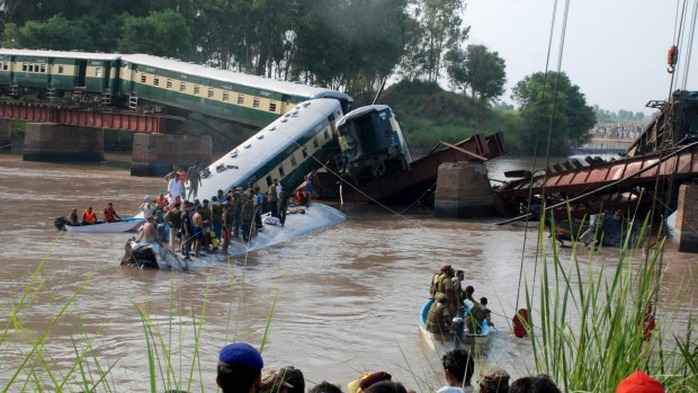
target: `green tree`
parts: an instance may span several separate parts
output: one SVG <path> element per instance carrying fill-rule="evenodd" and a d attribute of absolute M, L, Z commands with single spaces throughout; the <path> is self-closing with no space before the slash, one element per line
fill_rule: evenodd
<path fill-rule="evenodd" d="M 152 55 L 174 57 L 186 60 L 191 57 L 191 33 L 183 16 L 175 11 L 171 10 L 166 10 L 151 13 L 147 18 L 130 16 L 124 18 L 123 33 L 119 41 L 119 51 L 123 53 L 147 53 Z"/>
<path fill-rule="evenodd" d="M 468 38 L 469 27 L 463 28 L 461 16 L 466 6 L 464 0 L 415 0 L 411 12 L 416 23 L 409 26 L 406 55 L 403 60 L 402 65 L 403 74 L 410 79 L 422 77 L 429 81 L 433 82 L 439 79 L 443 65 L 442 61 L 447 48 L 457 46 Z"/>
<path fill-rule="evenodd" d="M 549 72 L 547 79 L 544 73 L 540 72 L 524 78 L 514 87 L 512 97 L 518 105 L 522 120 L 522 125 L 519 131 L 522 145 L 517 147 L 521 153 L 533 153 L 537 136 L 542 140 L 548 136 L 551 115 L 553 111 L 553 101 L 556 96 L 555 114 L 552 123 L 552 130 L 549 142 L 551 155 L 568 154 L 571 148 L 578 146 L 589 140 L 590 136 L 587 132 L 596 122 L 593 108 L 587 105 L 585 97 L 577 85 L 573 85 L 566 73 Z M 544 142 L 538 146 L 545 146 Z M 538 150 L 538 154 L 545 150 Z"/>
<path fill-rule="evenodd" d="M 59 15 L 56 15 L 43 22 L 39 21 L 29 21 L 21 26 L 11 23 L 6 24 L 3 36 L 2 45 L 6 47 L 17 48 L 42 49 L 63 50 L 73 50 L 93 47 L 88 36 L 87 30 L 83 24 L 70 21 Z"/>
<path fill-rule="evenodd" d="M 465 51 L 458 48 L 451 49 L 447 52 L 445 57 L 447 73 L 452 84 L 465 92 L 469 87 L 472 97 L 477 98 L 484 102 L 490 102 L 503 94 L 506 81 L 505 63 L 498 53 L 488 51 L 486 47 L 482 45 L 469 45 Z"/>

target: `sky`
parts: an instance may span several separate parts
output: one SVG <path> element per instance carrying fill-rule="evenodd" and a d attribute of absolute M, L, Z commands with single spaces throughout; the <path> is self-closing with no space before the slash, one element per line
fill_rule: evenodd
<path fill-rule="evenodd" d="M 589 104 L 614 112 L 620 109 L 651 114 L 655 110 L 644 107 L 649 100 L 664 100 L 669 96 L 671 76 L 666 70 L 667 53 L 674 40 L 677 0 L 571 0 L 570 5 L 561 68 L 580 89 Z M 496 51 L 506 61 L 507 89 L 502 101 L 511 103 L 511 87 L 528 75 L 545 69 L 554 0 L 466 0 L 467 5 L 463 18 L 465 24 L 471 26 L 468 43 L 486 45 L 490 51 Z M 692 70 L 698 67 L 698 58 L 692 59 L 687 78 L 684 78 L 687 49 L 688 45 L 684 43 L 681 47 L 679 63 L 675 76 L 678 88 L 686 81 L 686 90 L 698 90 L 698 78 Z M 557 67 L 565 0 L 559 0 L 549 68 L 554 71 Z M 691 14 L 694 0 L 688 0 L 687 14 Z M 689 29 L 685 30 L 683 41 L 688 43 Z M 691 24 L 688 16 L 686 25 Z"/>

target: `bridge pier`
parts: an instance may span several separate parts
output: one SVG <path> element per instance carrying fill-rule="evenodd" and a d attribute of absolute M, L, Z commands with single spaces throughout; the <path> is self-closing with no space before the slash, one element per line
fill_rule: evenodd
<path fill-rule="evenodd" d="M 212 160 L 212 141 L 210 136 L 204 135 L 154 134 L 136 133 L 134 137 L 131 164 L 131 176 L 163 176 L 171 170 L 173 165 L 181 165 L 190 166 L 195 160 L 205 164 Z"/>
<path fill-rule="evenodd" d="M 11 150 L 12 146 L 12 134 L 11 121 L 6 119 L 0 119 L 0 151 Z"/>
<path fill-rule="evenodd" d="M 100 129 L 45 123 L 27 123 L 23 151 L 23 160 L 28 161 L 65 162 L 100 162 L 104 160 L 104 131 Z"/>
<path fill-rule="evenodd" d="M 698 184 L 684 184 L 679 187 L 678 208 L 675 227 L 675 237 L 679 242 L 679 252 L 683 252 L 698 253 Z"/>
<path fill-rule="evenodd" d="M 498 215 L 494 205 L 494 199 L 485 164 L 478 162 L 463 162 L 451 163 L 447 162 L 440 165 L 438 171 L 435 206 L 435 215 L 439 217 L 455 217 L 459 218 L 470 217 L 484 217 Z"/>

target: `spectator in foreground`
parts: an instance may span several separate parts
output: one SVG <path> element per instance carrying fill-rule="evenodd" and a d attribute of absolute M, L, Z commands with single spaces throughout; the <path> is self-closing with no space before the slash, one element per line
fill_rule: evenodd
<path fill-rule="evenodd" d="M 508 393 L 560 393 L 559 389 L 548 375 L 542 374 L 536 376 L 523 377 L 516 380 L 512 383 Z"/>
<path fill-rule="evenodd" d="M 392 377 L 389 373 L 381 371 L 376 372 L 368 372 L 363 374 L 348 384 L 348 388 L 350 393 L 365 393 L 367 388 L 374 384 L 383 381 L 390 381 Z"/>
<path fill-rule="evenodd" d="M 280 374 L 283 375 L 284 381 L 293 386 L 289 389 L 289 393 L 305 393 L 305 383 L 304 376 L 300 369 L 297 369 L 292 366 L 287 366 L 279 370 Z"/>
<path fill-rule="evenodd" d="M 509 385 L 510 376 L 507 371 L 497 366 L 491 366 L 481 370 L 479 384 L 481 393 L 504 393 L 511 392 Z"/>
<path fill-rule="evenodd" d="M 637 371 L 632 374 L 620 382 L 616 389 L 616 393 L 665 393 L 665 390 L 662 384 L 656 380 L 640 371 Z"/>
<path fill-rule="evenodd" d="M 262 373 L 260 389 L 255 393 L 289 393 L 293 386 L 284 380 L 284 374 L 282 370 L 266 370 Z"/>
<path fill-rule="evenodd" d="M 342 392 L 341 388 L 337 385 L 332 384 L 326 381 L 322 381 L 322 382 L 316 385 L 308 391 L 310 392 L 308 393 L 342 393 Z"/>
<path fill-rule="evenodd" d="M 437 393 L 471 393 L 474 391 L 471 383 L 471 379 L 474 372 L 474 362 L 470 353 L 464 349 L 458 348 L 446 353 L 442 358 L 442 363 L 448 385 L 437 390 Z"/>
<path fill-rule="evenodd" d="M 249 344 L 242 342 L 237 342 L 226 346 L 221 350 L 217 367 L 217 373 L 216 384 L 221 388 L 223 393 L 254 393 L 258 391 L 261 385 L 261 371 L 263 367 L 263 361 L 259 352 Z"/>

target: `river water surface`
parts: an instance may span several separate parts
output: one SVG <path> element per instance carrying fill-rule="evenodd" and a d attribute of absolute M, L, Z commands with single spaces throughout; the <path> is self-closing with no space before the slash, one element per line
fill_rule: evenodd
<path fill-rule="evenodd" d="M 10 310 L 19 304 L 28 287 L 40 288 L 25 299 L 17 320 L 2 343 L 0 386 L 6 386 L 40 334 L 52 325 L 43 352 L 53 371 L 64 376 L 77 356 L 74 344 L 80 349 L 94 338 L 86 362 L 106 368 L 114 365 L 108 380 L 122 392 L 148 390 L 149 380 L 146 339 L 139 309 L 144 309 L 159 331 L 176 364 L 183 366 L 174 373 L 187 381 L 197 334 L 199 358 L 193 391 L 215 391 L 215 367 L 219 349 L 235 339 L 261 345 L 268 319 L 272 315 L 263 355 L 267 369 L 291 365 L 304 371 L 308 388 L 324 379 L 343 386 L 363 371 L 385 370 L 409 387 L 425 392 L 444 383 L 437 354 L 427 349 L 418 333 L 418 312 L 427 298 L 430 277 L 444 262 L 466 271 L 465 285 L 474 285 L 476 297 L 488 296 L 497 329 L 480 364 L 495 362 L 517 376 L 531 368 L 529 343 L 506 334 L 516 306 L 521 265 L 525 281 L 532 282 L 535 250 L 535 229 L 529 230 L 526 250 L 522 252 L 525 229 L 521 226 L 496 226 L 497 219 L 481 220 L 434 219 L 430 212 L 416 209 L 400 217 L 376 206 L 351 206 L 343 208 L 349 219 L 340 225 L 224 263 L 209 263 L 184 274 L 119 267 L 124 244 L 132 234 L 85 234 L 59 233 L 53 226 L 54 217 L 92 205 L 99 211 L 110 200 L 125 217 L 136 212 L 145 195 L 155 196 L 167 186 L 162 179 L 132 177 L 124 164 L 76 165 L 23 162 L 20 155 L 0 155 L 0 236 L 0 284 L 2 288 L 0 321 L 3 328 L 9 323 Z M 682 323 L 697 309 L 698 286 L 693 278 L 697 256 L 677 253 L 675 245 L 669 244 L 664 258 L 665 280 L 661 297 Z M 505 169 L 520 168 L 523 161 L 514 159 L 493 161 L 489 170 L 496 175 Z M 619 251 L 605 248 L 591 265 L 615 260 Z M 77 292 L 81 291 L 60 320 L 51 325 L 65 303 Z M 29 373 L 29 365 L 17 378 L 23 382 Z"/>

